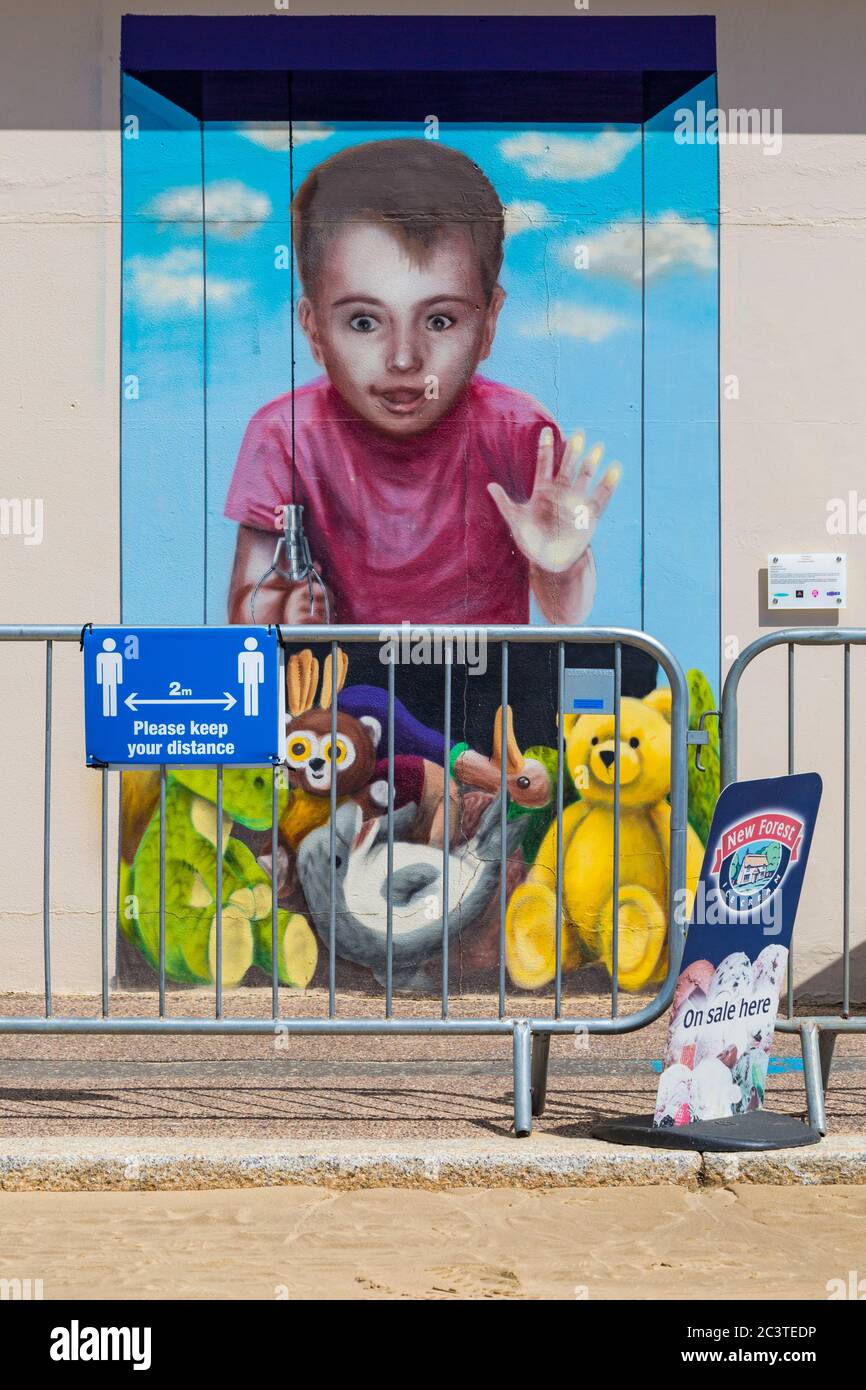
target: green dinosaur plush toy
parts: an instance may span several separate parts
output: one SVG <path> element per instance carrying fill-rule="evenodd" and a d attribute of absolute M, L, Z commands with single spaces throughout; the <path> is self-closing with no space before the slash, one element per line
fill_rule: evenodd
<path fill-rule="evenodd" d="M 216 884 L 217 846 L 216 771 L 173 767 L 167 774 L 165 886 L 166 976 L 174 981 L 201 984 L 214 982 L 216 971 Z M 272 974 L 272 883 L 247 846 L 231 834 L 234 821 L 252 830 L 267 830 L 271 826 L 272 780 L 266 769 L 225 769 L 223 776 L 223 811 L 220 843 L 222 858 L 222 979 L 227 988 L 238 984 L 253 963 Z M 125 931 L 155 969 L 159 962 L 159 806 L 148 823 L 134 858 L 126 891 Z M 278 978 L 283 984 L 305 988 L 315 971 L 318 949 L 315 935 L 303 915 L 278 910 Z M 285 810 L 287 790 L 278 790 L 278 812 Z"/>

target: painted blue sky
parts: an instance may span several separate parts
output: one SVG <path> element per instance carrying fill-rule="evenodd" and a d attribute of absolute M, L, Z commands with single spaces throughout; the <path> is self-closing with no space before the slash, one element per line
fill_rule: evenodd
<path fill-rule="evenodd" d="M 717 175 L 715 146 L 678 146 L 662 118 L 641 127 L 441 125 L 438 138 L 470 155 L 490 177 L 509 213 L 503 284 L 508 296 L 485 374 L 532 394 L 554 415 L 564 433 L 580 427 L 624 465 L 622 482 L 596 536 L 599 594 L 590 622 L 643 627 L 667 643 L 684 666 L 699 666 L 718 682 L 717 281 Z M 255 409 L 290 387 L 290 274 L 279 251 L 289 243 L 288 207 L 291 191 L 287 129 L 277 126 L 205 126 L 127 77 L 123 112 L 141 122 L 124 144 L 124 270 L 123 375 L 138 378 L 138 398 L 123 400 L 123 617 L 126 622 L 223 622 L 235 527 L 221 513 L 243 431 Z M 417 126 L 339 124 L 295 127 L 294 186 L 323 158 L 360 141 L 425 134 Z M 296 332 L 296 383 L 318 374 L 301 334 Z M 712 84 L 702 84 L 687 99 L 714 101 Z M 642 212 L 645 219 L 646 292 L 641 275 Z M 202 236 L 202 186 L 208 215 Z M 203 311 L 206 263 L 207 316 Z"/>

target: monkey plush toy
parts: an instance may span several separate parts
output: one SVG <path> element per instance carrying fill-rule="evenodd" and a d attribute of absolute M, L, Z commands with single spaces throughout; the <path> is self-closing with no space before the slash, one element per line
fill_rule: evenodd
<path fill-rule="evenodd" d="M 345 679 L 348 658 L 338 648 L 336 674 L 332 670 L 331 657 L 326 658 L 319 704 L 314 703 L 319 677 L 319 662 L 308 649 L 290 657 L 287 666 L 287 691 L 290 719 L 287 725 L 286 752 L 288 779 L 292 792 L 286 810 L 280 820 L 280 834 L 292 851 L 296 851 L 306 834 L 329 819 L 330 810 L 331 764 L 331 702 Z M 376 759 L 375 748 L 380 732 L 377 720 L 374 727 L 338 714 L 337 765 L 337 804 L 353 791 L 371 780 Z"/>
<path fill-rule="evenodd" d="M 329 708 L 312 708 L 306 712 L 292 719 L 287 728 L 286 756 L 290 784 L 316 796 L 330 796 L 332 766 L 336 766 L 337 799 L 358 793 L 374 780 L 377 763 L 376 749 L 382 730 L 373 716 L 365 716 L 359 720 L 342 712 L 337 713 L 336 751 L 332 754 L 332 715 Z"/>

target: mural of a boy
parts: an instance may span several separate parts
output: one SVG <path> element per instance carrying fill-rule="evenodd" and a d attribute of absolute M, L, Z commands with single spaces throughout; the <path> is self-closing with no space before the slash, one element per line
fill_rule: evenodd
<path fill-rule="evenodd" d="M 325 375 L 262 406 L 247 427 L 226 502 L 226 515 L 240 523 L 228 605 L 231 621 L 251 621 L 250 597 L 273 557 L 276 525 L 286 502 L 301 502 L 313 558 L 329 591 L 332 621 L 347 623 L 527 623 L 532 595 L 546 621 L 581 624 L 590 614 L 597 585 L 591 538 L 620 478 L 618 464 L 601 473 L 602 445 L 585 450 L 580 434 L 565 444 L 553 418 L 529 395 L 478 375 L 477 367 L 489 356 L 505 294 L 498 281 L 503 256 L 504 210 L 489 179 L 465 154 L 433 140 L 393 138 L 349 147 L 314 168 L 292 199 L 293 236 L 302 291 L 297 318 Z M 322 593 L 272 575 L 257 593 L 255 620 L 300 624 L 325 620 Z"/>

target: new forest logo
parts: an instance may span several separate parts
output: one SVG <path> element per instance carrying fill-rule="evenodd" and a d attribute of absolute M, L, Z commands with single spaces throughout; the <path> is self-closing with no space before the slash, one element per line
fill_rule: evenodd
<path fill-rule="evenodd" d="M 718 877 L 719 887 L 728 908 L 738 912 L 750 910 L 766 901 L 778 890 L 791 863 L 796 862 L 804 827 L 802 821 L 784 812 L 768 812 L 740 822 L 724 831 L 717 846 L 711 872 Z"/>

